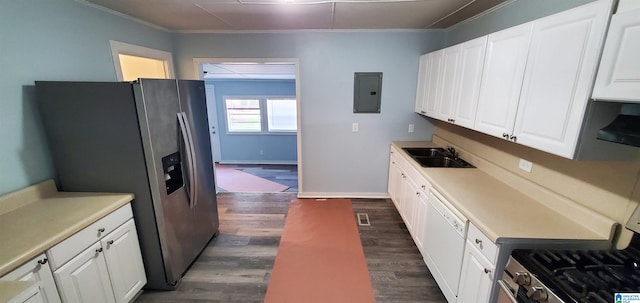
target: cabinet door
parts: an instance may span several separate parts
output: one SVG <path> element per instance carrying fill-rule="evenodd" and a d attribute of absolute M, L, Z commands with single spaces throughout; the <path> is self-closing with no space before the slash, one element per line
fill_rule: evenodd
<path fill-rule="evenodd" d="M 116 302 L 123 303 L 131 301 L 146 283 L 146 278 L 135 225 L 133 219 L 131 219 L 101 240 L 105 258 Z"/>
<path fill-rule="evenodd" d="M 456 107 L 457 95 L 459 88 L 459 69 L 462 44 L 458 44 L 444 49 L 442 55 L 442 69 L 440 73 L 439 82 L 440 88 L 439 101 L 437 104 L 437 118 L 444 121 L 453 122 L 454 112 Z"/>
<path fill-rule="evenodd" d="M 469 128 L 473 128 L 475 120 L 483 68 L 487 39 L 487 35 L 464 43 L 462 43 L 459 68 L 458 80 L 454 87 L 457 91 L 455 95 L 453 121 L 455 124 Z"/>
<path fill-rule="evenodd" d="M 9 299 L 6 303 L 45 303 L 45 298 L 42 293 L 42 291 L 37 284 L 28 288 L 17 295 Z"/>
<path fill-rule="evenodd" d="M 401 211 L 402 193 L 402 182 L 404 182 L 405 175 L 400 162 L 402 158 L 398 154 L 397 156 L 397 151 L 391 150 L 391 156 L 389 162 L 389 196 L 391 197 L 391 201 L 396 205 L 396 209 L 400 212 Z"/>
<path fill-rule="evenodd" d="M 591 4 L 583 6 L 534 21 L 531 43 L 513 134 L 518 143 L 554 154 L 569 158 L 573 157 L 590 93 L 591 85 L 595 75 L 597 62 L 611 4 L 606 1 L 598 1 Z"/>
<path fill-rule="evenodd" d="M 488 37 L 477 112 L 474 126 L 475 130 L 498 137 L 504 137 L 505 134 L 510 135 L 513 129 L 524 74 L 532 27 L 531 22 L 491 34 Z"/>
<path fill-rule="evenodd" d="M 54 276 L 60 292 L 63 302 L 88 302 L 97 303 L 106 302 L 111 303 L 115 302 L 113 291 L 110 282 L 109 275 L 101 243 L 98 242 L 93 245 L 78 255 L 54 272 Z"/>
<path fill-rule="evenodd" d="M 612 17 L 603 52 L 593 92 L 593 99 L 614 100 L 640 102 L 640 60 L 637 58 L 640 53 L 640 9 L 637 9 L 616 14 Z"/>
<path fill-rule="evenodd" d="M 9 273 L 3 276 L 0 280 L 13 281 L 32 281 L 37 283 L 37 293 L 33 296 L 29 296 L 30 300 L 40 300 L 33 302 L 59 303 L 60 299 L 52 273 L 47 259 L 43 253 L 37 257 L 31 260 Z"/>
<path fill-rule="evenodd" d="M 417 186 L 414 181 L 410 178 L 406 177 L 403 186 L 403 201 L 402 216 L 404 220 L 405 224 L 407 228 L 413 237 L 415 232 L 415 228 L 414 228 L 417 200 L 420 194 Z"/>
<path fill-rule="evenodd" d="M 464 259 L 461 272 L 461 279 L 459 287 L 457 303 L 488 303 L 490 297 L 494 270 L 494 266 L 479 252 L 475 248 L 471 243 L 467 242 Z"/>
<path fill-rule="evenodd" d="M 425 94 L 427 83 L 427 76 L 428 54 L 420 56 L 419 65 L 419 71 L 418 76 L 416 93 L 415 112 L 421 114 L 426 114 L 426 110 L 422 107 L 425 105 Z"/>
<path fill-rule="evenodd" d="M 399 210 L 399 199 L 401 199 L 401 190 L 403 177 L 402 176 L 402 171 L 399 163 L 397 159 L 399 156 L 396 155 L 397 151 L 392 150 L 390 154 L 389 173 L 388 190 L 390 197 L 398 210 Z"/>
<path fill-rule="evenodd" d="M 428 54 L 427 60 L 426 77 L 426 83 L 424 95 L 424 104 L 422 107 L 425 112 L 424 114 L 437 119 L 437 108 L 440 97 L 440 86 L 443 55 L 443 50 L 439 50 Z"/>
<path fill-rule="evenodd" d="M 424 245 L 427 216 L 428 206 L 428 195 L 421 192 L 417 201 L 415 220 L 415 227 L 414 240 L 418 248 L 424 257 L 423 247 Z"/>

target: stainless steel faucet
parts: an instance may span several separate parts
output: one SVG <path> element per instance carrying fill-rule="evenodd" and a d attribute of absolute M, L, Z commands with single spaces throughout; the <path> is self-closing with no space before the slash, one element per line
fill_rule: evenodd
<path fill-rule="evenodd" d="M 458 154 L 454 147 L 450 146 L 447 146 L 446 150 L 447 150 L 450 156 L 454 159 L 458 159 Z"/>

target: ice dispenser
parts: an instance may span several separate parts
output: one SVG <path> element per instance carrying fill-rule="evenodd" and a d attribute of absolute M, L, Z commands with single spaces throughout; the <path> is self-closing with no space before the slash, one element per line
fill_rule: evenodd
<path fill-rule="evenodd" d="M 172 193 L 184 185 L 181 166 L 180 154 L 181 153 L 177 152 L 166 156 L 162 158 L 162 162 L 167 194 L 168 195 Z"/>

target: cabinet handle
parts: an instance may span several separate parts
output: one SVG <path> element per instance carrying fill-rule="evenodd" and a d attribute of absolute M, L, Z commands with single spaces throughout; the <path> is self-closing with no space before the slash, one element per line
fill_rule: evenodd
<path fill-rule="evenodd" d="M 416 195 L 419 196 L 421 194 L 418 192 L 416 192 Z"/>
<path fill-rule="evenodd" d="M 451 123 L 455 123 L 455 119 L 451 119 Z"/>
<path fill-rule="evenodd" d="M 513 135 L 511 136 L 510 137 L 510 141 L 511 139 L 514 143 L 515 142 L 517 141 L 517 137 Z"/>
<path fill-rule="evenodd" d="M 484 268 L 484 272 L 487 274 L 488 274 L 492 271 L 486 268 Z"/>
<path fill-rule="evenodd" d="M 49 259 L 45 258 L 41 260 L 38 260 L 37 262 L 38 264 L 43 265 L 47 263 L 49 261 L 47 260 Z"/>
<path fill-rule="evenodd" d="M 101 233 L 105 232 L 105 228 L 100 228 L 99 227 L 98 232 Z"/>
<path fill-rule="evenodd" d="M 103 248 L 101 247 L 97 249 L 96 248 L 96 253 L 101 253 L 103 250 Z"/>
<path fill-rule="evenodd" d="M 502 136 L 503 138 L 508 139 L 509 139 L 509 134 L 505 133 L 503 133 Z"/>
<path fill-rule="evenodd" d="M 420 111 L 420 113 L 425 114 L 426 114 L 426 111 Z"/>
<path fill-rule="evenodd" d="M 476 238 L 475 241 L 476 244 L 481 244 L 482 242 L 482 240 Z"/>
<path fill-rule="evenodd" d="M 106 244 L 110 245 L 113 245 L 114 241 L 115 240 L 110 240 L 106 242 L 108 243 Z"/>
<path fill-rule="evenodd" d="M 421 188 L 424 190 L 426 190 L 426 186 L 425 185 L 421 185 Z"/>

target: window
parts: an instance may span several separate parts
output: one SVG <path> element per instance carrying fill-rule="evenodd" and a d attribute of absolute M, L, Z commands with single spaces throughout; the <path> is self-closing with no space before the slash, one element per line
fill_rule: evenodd
<path fill-rule="evenodd" d="M 227 129 L 229 133 L 259 133 L 263 134 L 274 133 L 289 133 L 297 131 L 297 119 L 296 98 L 271 97 L 265 98 L 250 98 L 228 97 L 225 100 L 225 107 L 227 122 Z"/>
<path fill-rule="evenodd" d="M 140 78 L 174 78 L 172 57 L 171 53 L 163 51 L 112 40 L 110 42 L 116 75 L 118 81 L 131 81 Z"/>
<path fill-rule="evenodd" d="M 226 99 L 226 107 L 228 127 L 229 132 L 262 132 L 261 121 L 260 99 Z"/>
<path fill-rule="evenodd" d="M 295 132 L 297 129 L 297 121 L 296 100 L 291 98 L 269 99 L 266 99 L 267 109 L 268 132 Z"/>

